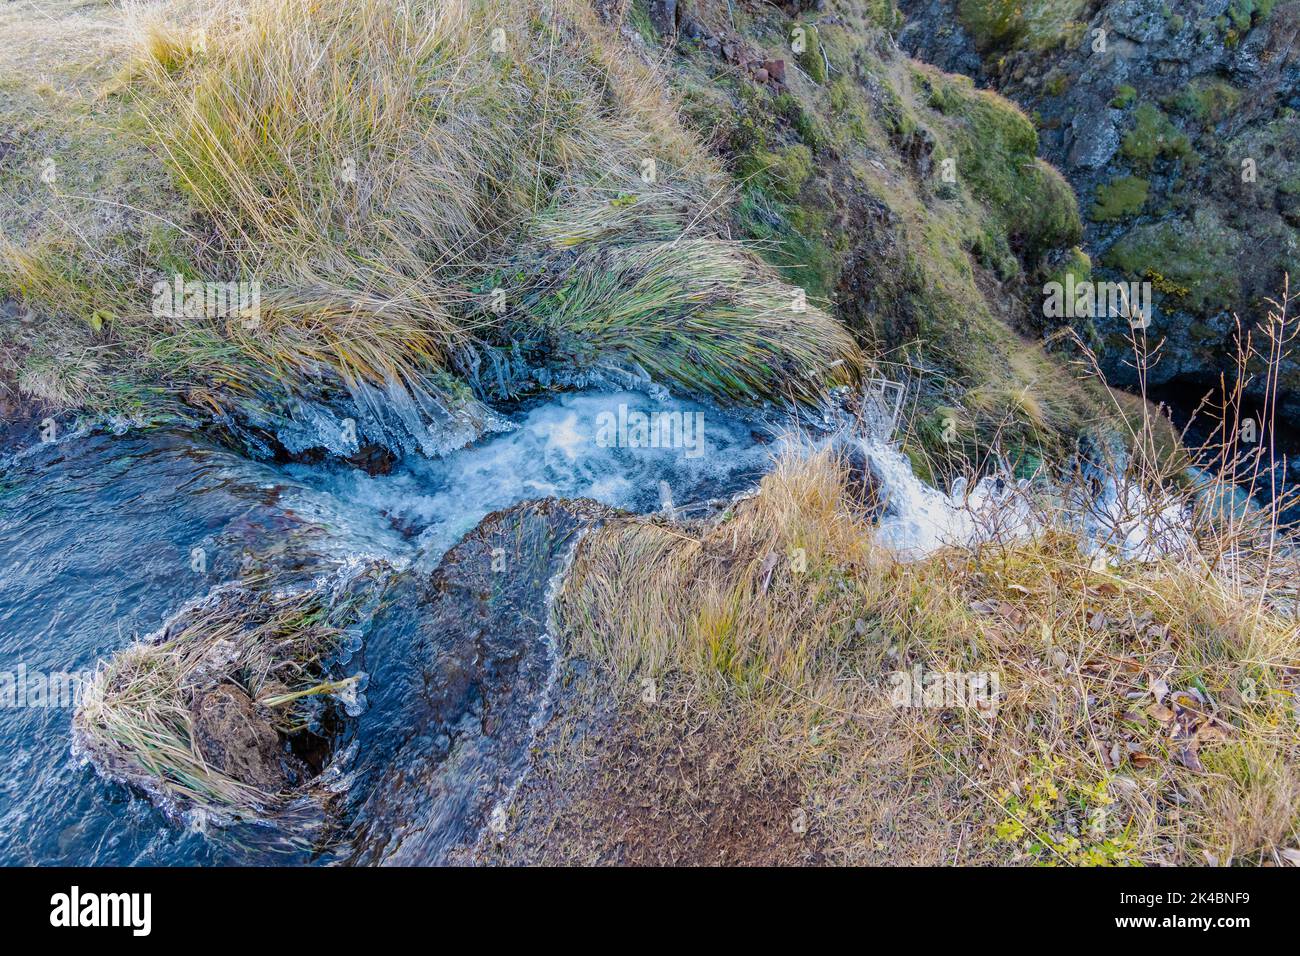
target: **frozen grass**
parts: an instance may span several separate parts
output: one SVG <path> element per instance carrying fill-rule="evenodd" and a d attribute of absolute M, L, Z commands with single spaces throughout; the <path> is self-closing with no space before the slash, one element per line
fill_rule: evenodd
<path fill-rule="evenodd" d="M 275 595 L 225 589 L 171 623 L 164 639 L 156 643 L 138 643 L 115 655 L 98 673 L 74 719 L 78 744 L 106 773 L 144 788 L 164 805 L 178 811 L 197 808 L 229 818 L 255 819 L 281 808 L 292 794 L 268 793 L 207 763 L 196 739 L 192 706 L 196 694 L 229 681 L 247 694 L 278 733 L 286 737 L 301 729 L 306 716 L 299 705 L 304 699 L 345 689 L 348 683 L 326 680 L 323 662 L 337 650 L 341 633 L 328 622 L 329 614 L 320 594 L 313 591 Z"/>
<path fill-rule="evenodd" d="M 680 385 L 740 400 L 814 396 L 855 369 L 860 360 L 853 342 L 818 310 L 776 320 L 776 301 L 794 298 L 762 264 L 719 235 L 721 211 L 731 199 L 724 175 L 679 122 L 658 70 L 632 55 L 585 3 L 348 0 L 326 6 L 304 0 L 259 0 L 195 11 L 177 4 L 128 5 L 125 22 L 136 43 L 109 94 L 138 117 L 116 132 L 140 137 L 171 174 L 188 207 L 148 218 L 149 233 L 128 269 L 72 229 L 0 247 L 0 286 L 21 296 L 49 322 L 86 322 L 99 338 L 102 362 L 151 395 L 158 389 L 219 404 L 225 395 L 272 389 L 293 392 L 307 381 L 429 392 L 455 351 L 481 341 L 502 342 L 526 323 L 568 342 L 592 334 L 593 348 L 563 356 L 614 365 L 639 364 Z M 147 289 L 178 271 L 203 280 L 260 282 L 262 321 L 252 330 L 227 317 L 172 320 L 151 313 Z M 585 289 L 580 301 L 552 314 L 520 309 L 550 293 L 559 270 Z M 634 261 L 655 277 L 645 295 L 615 297 Z M 506 312 L 490 310 L 484 283 L 501 278 Z M 652 364 L 670 322 L 682 347 Z M 52 266 L 40 252 L 51 245 L 70 250 Z M 682 250 L 708 248 L 713 254 L 695 263 Z M 88 400 L 69 389 L 66 405 Z M 103 402 L 122 391 L 104 387 Z M 714 263 L 722 274 L 701 276 Z"/>
<path fill-rule="evenodd" d="M 706 716 L 730 721 L 740 764 L 802 780 L 805 807 L 841 862 L 1209 865 L 1294 863 L 1300 836 L 1300 687 L 1300 553 L 1279 531 L 1285 500 L 1243 511 L 1218 507 L 1228 489 L 1179 491 L 1193 545 L 1153 560 L 1124 562 L 1095 554 L 1078 535 L 1067 495 L 1034 496 L 1045 524 L 1031 539 L 995 537 L 983 544 L 954 545 L 919 561 L 901 562 L 880 544 L 845 463 L 826 451 L 784 456 L 753 497 L 704 525 L 672 526 L 653 519 L 616 520 L 583 541 L 558 605 L 570 652 L 603 662 L 635 711 L 647 680 L 656 682 L 669 718 L 690 728 Z M 892 676 L 919 668 L 930 674 L 994 673 L 1001 689 L 997 708 L 894 705 Z M 1185 460 L 1169 454 L 1157 417 L 1144 405 L 1131 420 L 1133 458 L 1115 465 L 1138 487 L 1168 490 Z M 1272 368 L 1294 335 L 1293 300 L 1284 292 L 1242 363 Z M 1228 391 L 1222 413 L 1225 441 L 1233 441 L 1240 389 Z M 1272 457 L 1265 451 L 1255 467 L 1264 476 Z"/>

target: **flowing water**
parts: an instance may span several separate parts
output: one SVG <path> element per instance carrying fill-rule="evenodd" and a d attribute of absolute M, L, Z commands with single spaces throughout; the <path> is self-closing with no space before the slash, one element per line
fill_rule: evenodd
<path fill-rule="evenodd" d="M 273 850 L 279 862 L 429 862 L 446 860 L 518 786 L 531 731 L 544 716 L 556 653 L 542 611 L 582 529 L 581 505 L 543 506 L 484 522 L 489 513 L 538 499 L 588 499 L 621 509 L 682 515 L 706 512 L 756 484 L 785 443 L 777 422 L 651 393 L 605 390 L 556 395 L 493 416 L 493 428 L 476 443 L 436 459 L 409 454 L 387 474 L 372 475 L 339 463 L 275 465 L 254 461 L 182 431 L 86 433 L 27 449 L 0 466 L 0 863 L 145 864 L 264 862 Z M 384 598 L 360 625 L 344 659 L 362 687 L 320 779 L 342 795 L 351 834 L 322 852 L 265 841 L 214 839 L 201 815 L 165 814 L 139 792 L 104 779 L 70 744 L 77 680 L 229 581 L 252 559 L 320 588 L 349 569 L 382 567 Z M 890 421 L 863 427 L 830 416 L 819 442 L 850 442 L 871 470 L 882 506 L 876 540 L 906 560 L 945 546 L 1033 534 L 1041 525 L 1025 483 L 993 477 L 943 492 L 918 481 L 905 456 L 887 441 Z M 1095 494 L 1076 509 L 1086 541 L 1127 559 L 1177 544 L 1182 514 L 1098 473 Z M 483 575 L 493 552 L 523 554 L 528 572 L 503 583 Z M 295 427 L 330 416 L 304 412 Z"/>
<path fill-rule="evenodd" d="M 778 445 L 766 423 L 681 400 L 609 391 L 565 395 L 515 410 L 487 438 L 438 460 L 409 456 L 388 475 L 376 476 L 335 464 L 278 466 L 249 460 L 188 433 L 166 430 L 118 435 L 90 433 L 31 448 L 0 465 L 0 699 L 0 864 L 178 864 L 237 862 L 251 858 L 241 849 L 205 836 L 197 826 L 175 826 L 146 797 L 104 779 L 69 746 L 76 682 L 106 658 L 155 631 L 182 607 L 236 577 L 249 552 L 309 553 L 333 560 L 375 558 L 406 572 L 406 583 L 434 567 L 447 549 L 489 513 L 528 498 L 587 497 L 621 508 L 649 511 L 726 498 L 759 480 Z M 390 611 L 363 636 L 370 706 L 361 713 L 342 759 L 359 752 L 374 760 L 421 731 L 401 724 L 426 668 L 414 627 Z M 636 413 L 668 412 L 647 429 Z"/>

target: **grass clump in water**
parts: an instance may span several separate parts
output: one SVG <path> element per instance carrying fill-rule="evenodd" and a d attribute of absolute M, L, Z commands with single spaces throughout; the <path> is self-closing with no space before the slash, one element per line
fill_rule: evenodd
<path fill-rule="evenodd" d="M 290 751 L 289 743 L 307 733 L 321 715 L 314 705 L 329 696 L 350 693 L 356 679 L 330 677 L 328 663 L 344 644 L 339 615 L 318 590 L 278 594 L 235 588 L 223 589 L 179 615 L 153 640 L 131 645 L 102 666 L 86 693 L 73 722 L 77 745 L 106 775 L 144 789 L 166 810 L 179 815 L 195 809 L 221 822 L 256 821 L 275 817 L 308 792 L 313 770 Z"/>

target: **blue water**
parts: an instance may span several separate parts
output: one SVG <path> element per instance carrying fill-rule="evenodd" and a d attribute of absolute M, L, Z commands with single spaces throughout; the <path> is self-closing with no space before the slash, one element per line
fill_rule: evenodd
<path fill-rule="evenodd" d="M 188 433 L 167 430 L 123 435 L 93 434 L 34 448 L 0 466 L 0 675 L 90 672 L 102 660 L 157 629 L 176 611 L 237 576 L 246 552 L 280 547 L 333 557 L 370 556 L 417 575 L 435 566 L 442 553 L 490 512 L 530 498 L 587 496 L 623 508 L 648 510 L 727 496 L 759 479 L 773 451 L 765 425 L 681 400 L 656 402 L 637 392 L 564 395 L 512 415 L 518 427 L 439 460 L 408 459 L 383 478 L 335 464 L 276 466 L 249 460 Z M 0 864 L 166 865 L 248 862 L 245 851 L 170 820 L 143 795 L 105 780 L 71 748 L 71 700 L 56 706 L 0 707 Z M 620 407 L 704 415 L 705 444 L 688 448 L 619 447 L 620 435 L 599 428 L 617 418 Z M 367 668 L 373 676 L 420 673 L 398 626 L 367 636 Z M 364 752 L 368 734 L 395 729 L 372 727 L 362 712 L 353 735 Z M 404 692 L 398 687 L 371 687 L 376 699 Z"/>

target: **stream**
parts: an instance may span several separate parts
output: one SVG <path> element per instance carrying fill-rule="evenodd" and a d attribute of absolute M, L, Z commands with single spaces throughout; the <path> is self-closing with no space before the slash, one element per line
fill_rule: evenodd
<path fill-rule="evenodd" d="M 178 827 L 147 798 L 128 787 L 104 780 L 70 745 L 77 689 L 102 660 L 158 630 L 172 614 L 237 576 L 248 552 L 387 562 L 407 590 L 488 514 L 528 499 L 588 497 L 609 506 L 646 512 L 724 499 L 758 482 L 780 445 L 770 422 L 691 402 L 626 391 L 593 391 L 555 396 L 515 408 L 508 417 L 512 426 L 438 460 L 409 455 L 381 477 L 336 463 L 276 465 L 248 459 L 188 432 L 165 429 L 117 435 L 93 432 L 26 449 L 0 464 L 0 807 L 0 864 L 155 865 L 262 862 L 264 848 L 209 839 L 199 819 Z M 385 760 L 423 733 L 410 700 L 436 674 L 415 622 L 402 619 L 400 593 L 392 608 L 371 623 L 360 662 L 370 680 L 364 705 L 341 757 L 357 764 L 334 768 L 343 788 L 386 774 Z M 382 842 L 371 833 L 367 844 L 381 848 L 359 856 L 369 862 L 381 860 Z M 308 854 L 281 858 L 287 862 L 313 862 L 323 858 Z"/>
<path fill-rule="evenodd" d="M 877 541 L 907 561 L 947 545 L 1030 535 L 1042 527 L 1028 482 L 993 476 L 943 492 L 922 483 L 882 427 L 826 418 L 824 432 L 791 437 L 788 412 L 742 413 L 669 396 L 657 389 L 557 393 L 514 406 L 478 441 L 438 458 L 409 453 L 386 474 L 371 474 L 339 462 L 273 464 L 249 459 L 187 430 L 89 431 L 21 450 L 0 463 L 0 824 L 0 864 L 157 865 L 264 863 L 443 863 L 474 841 L 508 802 L 526 769 L 530 737 L 546 715 L 558 654 L 548 618 L 551 598 L 583 531 L 608 508 L 685 517 L 708 515 L 756 484 L 788 442 L 835 443 L 869 471 L 879 506 Z M 80 751 L 71 729 L 79 690 L 101 663 L 131 645 L 160 635 L 193 608 L 222 595 L 249 567 L 270 572 L 277 588 L 333 589 L 372 574 L 378 590 L 338 658 L 357 688 L 315 773 L 343 821 L 318 842 L 287 840 L 265 821 L 242 822 L 239 839 L 214 838 L 213 821 L 101 774 Z M 1093 496 L 1074 512 L 1088 548 L 1140 561 L 1185 546 L 1184 516 L 1177 502 L 1152 501 L 1098 472 Z M 515 574 L 493 575 L 508 554 Z"/>

